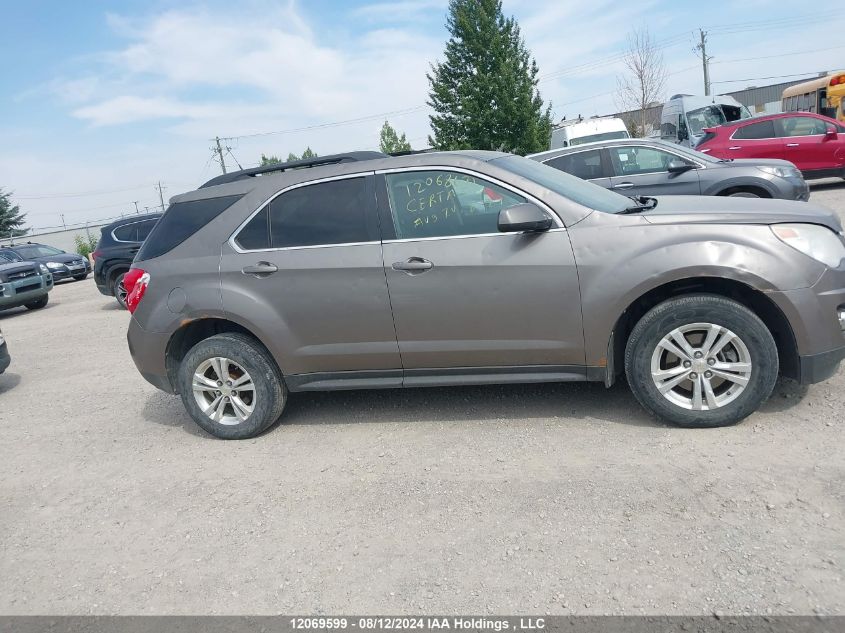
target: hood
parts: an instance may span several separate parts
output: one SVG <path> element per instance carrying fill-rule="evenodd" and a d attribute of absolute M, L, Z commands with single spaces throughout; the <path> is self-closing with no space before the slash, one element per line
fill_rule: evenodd
<path fill-rule="evenodd" d="M 839 219 L 833 212 L 821 207 L 805 202 L 771 199 L 738 198 L 714 196 L 658 196 L 658 203 L 656 207 L 641 214 L 651 224 L 753 224 L 808 223 L 826 226 L 838 233 L 842 233 L 842 226 Z"/>
<path fill-rule="evenodd" d="M 38 265 L 30 261 L 21 262 L 0 263 L 0 281 L 5 282 L 13 281 L 18 278 L 22 278 L 24 273 L 40 272 Z"/>
<path fill-rule="evenodd" d="M 44 263 L 51 262 L 58 262 L 64 264 L 66 264 L 77 261 L 83 261 L 84 259 L 81 255 L 66 253 L 59 254 L 32 258 L 30 261 L 35 261 Z"/>
<path fill-rule="evenodd" d="M 708 167 L 749 167 L 764 166 L 785 167 L 797 169 L 793 163 L 787 160 L 775 159 L 753 158 L 737 159 L 728 160 L 714 164 L 708 164 Z"/>

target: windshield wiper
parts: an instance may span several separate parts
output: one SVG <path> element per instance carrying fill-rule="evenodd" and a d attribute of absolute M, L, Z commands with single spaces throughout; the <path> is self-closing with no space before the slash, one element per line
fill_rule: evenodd
<path fill-rule="evenodd" d="M 636 203 L 636 205 L 628 207 L 619 212 L 621 214 L 631 214 L 653 209 L 657 206 L 658 202 L 656 198 L 644 196 L 628 196 Z"/>

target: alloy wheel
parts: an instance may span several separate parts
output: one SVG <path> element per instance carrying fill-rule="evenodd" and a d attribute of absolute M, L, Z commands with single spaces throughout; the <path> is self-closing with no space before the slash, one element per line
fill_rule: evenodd
<path fill-rule="evenodd" d="M 653 352 L 651 362 L 651 377 L 657 389 L 667 400 L 685 409 L 702 411 L 718 409 L 735 400 L 744 392 L 749 382 L 752 370 L 751 356 L 745 343 L 730 329 L 711 323 L 693 323 L 674 329 L 662 338 Z"/>
<path fill-rule="evenodd" d="M 198 406 L 208 418 L 217 423 L 225 425 L 236 425 L 245 421 L 254 411 L 256 394 L 253 380 L 245 369 L 239 364 L 231 359 L 220 357 L 213 357 L 202 362 L 194 372 L 192 383 L 193 394 Z"/>

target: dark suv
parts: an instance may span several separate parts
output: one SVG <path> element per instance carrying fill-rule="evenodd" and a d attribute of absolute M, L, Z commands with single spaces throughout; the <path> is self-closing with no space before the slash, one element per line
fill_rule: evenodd
<path fill-rule="evenodd" d="M 101 236 L 92 257 L 94 261 L 94 278 L 98 289 L 103 295 L 115 297 L 119 304 L 125 308 L 126 292 L 123 279 L 141 245 L 158 221 L 162 214 L 146 214 L 123 218 L 101 228 Z"/>
<path fill-rule="evenodd" d="M 527 158 L 497 152 L 459 151 L 396 156 L 371 153 L 331 156 L 221 175 L 195 191 L 177 196 L 141 248 L 127 277 L 130 351 L 143 377 L 162 390 L 180 393 L 187 409 L 199 426 L 224 439 L 255 436 L 279 418 L 290 391 L 592 380 L 610 385 L 624 374 L 636 398 L 657 416 L 683 426 L 711 427 L 735 423 L 752 413 L 770 395 L 779 374 L 810 384 L 832 376 L 845 354 L 845 236 L 835 214 L 807 202 L 702 196 L 626 197 Z"/>

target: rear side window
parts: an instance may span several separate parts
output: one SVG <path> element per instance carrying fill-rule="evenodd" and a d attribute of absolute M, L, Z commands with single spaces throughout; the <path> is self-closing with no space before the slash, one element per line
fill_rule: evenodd
<path fill-rule="evenodd" d="M 600 150 L 594 150 L 592 151 L 578 152 L 557 157 L 547 161 L 547 164 L 555 168 L 586 180 L 600 178 L 605 176 L 602 166 Z"/>
<path fill-rule="evenodd" d="M 268 210 L 268 206 L 265 206 L 250 220 L 238 234 L 235 240 L 238 247 L 244 250 L 255 250 L 266 249 L 270 247 L 269 219 Z"/>
<path fill-rule="evenodd" d="M 235 195 L 185 202 L 181 202 L 170 205 L 165 213 L 150 233 L 136 256 L 136 260 L 141 261 L 158 257 L 168 252 L 183 242 L 207 224 L 240 199 L 243 195 Z"/>
<path fill-rule="evenodd" d="M 149 221 L 144 221 L 137 224 L 137 241 L 144 241 L 149 235 L 156 224 L 158 220 L 147 220 Z"/>
<path fill-rule="evenodd" d="M 367 225 L 367 212 L 375 205 L 372 200 L 368 205 L 366 180 L 363 176 L 302 186 L 281 194 L 269 203 L 270 244 L 272 248 L 276 248 L 353 243 L 370 241 Z"/>
<path fill-rule="evenodd" d="M 733 134 L 732 138 L 740 140 L 750 140 L 775 138 L 774 124 L 772 120 L 767 120 L 741 127 Z"/>

